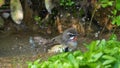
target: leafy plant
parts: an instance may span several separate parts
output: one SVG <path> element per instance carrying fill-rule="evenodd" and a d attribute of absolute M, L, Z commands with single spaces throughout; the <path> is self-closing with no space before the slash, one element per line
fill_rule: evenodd
<path fill-rule="evenodd" d="M 120 10 L 120 0 L 116 0 L 116 9 L 119 10 Z"/>
<path fill-rule="evenodd" d="M 105 8 L 109 6 L 113 6 L 113 2 L 115 1 L 105 0 L 100 0 L 101 5 L 104 9 Z"/>
<path fill-rule="evenodd" d="M 120 26 L 120 15 L 118 16 L 113 17 L 112 25 L 113 24 L 117 24 L 115 25 Z"/>
<path fill-rule="evenodd" d="M 42 24 L 41 21 L 41 17 L 37 16 L 35 16 L 34 19 L 37 23 L 37 24 L 41 25 Z"/>
<path fill-rule="evenodd" d="M 63 6 L 72 6 L 76 3 L 72 0 L 60 0 L 60 5 Z"/>
<path fill-rule="evenodd" d="M 120 26 L 120 15 L 117 15 L 117 14 L 120 9 L 120 2 L 118 1 L 116 1 L 115 7 L 113 11 L 111 12 L 112 14 L 112 16 L 110 16 L 112 19 L 112 24 L 117 24 L 115 25 Z"/>
<path fill-rule="evenodd" d="M 111 0 L 100 0 L 101 5 L 104 9 L 105 8 L 109 6 L 111 6 L 115 8 L 111 11 L 112 15 L 108 16 L 112 19 L 112 24 L 117 24 L 115 25 L 120 26 L 120 15 L 117 15 L 117 14 L 120 9 L 120 0 L 115 0 L 117 1 Z"/>
<path fill-rule="evenodd" d="M 112 18 L 112 24 L 117 24 L 115 25 L 120 26 L 120 15 L 117 15 L 118 11 L 119 10 L 115 9 L 112 11 L 111 10 L 112 16 L 109 17 Z"/>

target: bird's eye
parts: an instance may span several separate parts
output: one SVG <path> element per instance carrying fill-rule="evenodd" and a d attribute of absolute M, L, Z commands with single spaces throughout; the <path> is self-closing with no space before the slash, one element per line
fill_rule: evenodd
<path fill-rule="evenodd" d="M 71 32 L 67 33 L 70 37 L 76 36 L 76 34 L 70 33 Z"/>
<path fill-rule="evenodd" d="M 77 36 L 75 34 L 71 34 L 68 36 L 72 37 Z"/>

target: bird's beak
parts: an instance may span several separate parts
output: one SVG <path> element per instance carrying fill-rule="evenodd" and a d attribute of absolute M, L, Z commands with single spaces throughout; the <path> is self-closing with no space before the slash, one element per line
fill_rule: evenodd
<path fill-rule="evenodd" d="M 76 41 L 78 39 L 77 36 L 74 36 L 73 40 Z"/>
<path fill-rule="evenodd" d="M 74 36 L 70 38 L 72 41 L 76 41 L 77 40 L 77 36 Z"/>

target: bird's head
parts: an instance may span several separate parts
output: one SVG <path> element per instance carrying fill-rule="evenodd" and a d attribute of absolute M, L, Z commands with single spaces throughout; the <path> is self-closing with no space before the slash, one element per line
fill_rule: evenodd
<path fill-rule="evenodd" d="M 67 30 L 63 32 L 62 41 L 63 39 L 63 44 L 67 46 L 70 52 L 71 51 L 73 50 L 76 49 L 77 45 L 77 40 L 78 34 L 76 29 L 74 28 L 71 28 L 67 29 Z"/>
<path fill-rule="evenodd" d="M 63 32 L 62 40 L 66 42 L 69 41 L 76 42 L 77 40 L 77 38 L 78 34 L 76 29 L 74 28 L 70 28 L 66 30 Z"/>

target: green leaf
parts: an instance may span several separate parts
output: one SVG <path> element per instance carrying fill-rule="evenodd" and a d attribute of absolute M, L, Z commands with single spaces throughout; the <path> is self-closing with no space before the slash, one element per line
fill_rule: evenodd
<path fill-rule="evenodd" d="M 84 57 L 83 56 L 79 56 L 75 58 L 77 59 L 75 60 L 79 60 L 82 61 Z"/>
<path fill-rule="evenodd" d="M 108 64 L 109 65 L 105 65 L 104 68 L 112 68 L 112 65 Z"/>
<path fill-rule="evenodd" d="M 104 49 L 104 53 L 109 54 L 113 51 L 110 49 Z"/>
<path fill-rule="evenodd" d="M 73 65 L 69 62 L 64 62 L 63 64 L 63 68 L 73 68 Z"/>
<path fill-rule="evenodd" d="M 34 64 L 39 64 L 40 60 L 39 58 L 38 60 L 34 61 Z"/>
<path fill-rule="evenodd" d="M 109 5 L 107 4 L 102 4 L 102 7 L 105 8 Z"/>
<path fill-rule="evenodd" d="M 74 56 L 71 54 L 68 55 L 68 61 L 69 59 L 72 65 L 73 63 L 74 68 L 79 68 L 79 64 L 76 60 Z"/>
<path fill-rule="evenodd" d="M 62 63 L 57 64 L 59 65 L 55 65 L 58 66 L 54 68 L 63 68 L 63 67 Z"/>
<path fill-rule="evenodd" d="M 108 4 L 110 6 L 112 6 L 113 5 L 113 1 L 109 1 Z"/>
<path fill-rule="evenodd" d="M 106 40 L 104 39 L 102 39 L 99 44 L 98 47 L 101 51 L 103 51 L 105 47 L 106 43 Z"/>
<path fill-rule="evenodd" d="M 116 0 L 116 9 L 119 10 L 120 10 L 120 0 Z"/>
<path fill-rule="evenodd" d="M 63 58 L 68 56 L 69 52 L 65 53 L 63 53 L 58 56 L 62 57 L 63 57 Z"/>
<path fill-rule="evenodd" d="M 33 66 L 32 62 L 27 62 L 28 66 L 28 68 L 31 68 L 32 64 Z"/>
<path fill-rule="evenodd" d="M 90 47 L 89 51 L 90 49 L 90 52 L 94 52 L 95 49 L 96 51 L 97 46 L 100 42 L 100 40 L 96 40 L 98 41 L 94 41 L 89 45 Z"/>
<path fill-rule="evenodd" d="M 120 68 L 120 61 L 118 61 L 117 63 L 116 61 L 114 68 Z"/>
<path fill-rule="evenodd" d="M 109 55 L 103 55 L 102 58 L 104 59 L 116 61 L 116 58 Z"/>
<path fill-rule="evenodd" d="M 37 68 L 37 66 L 36 65 L 32 65 L 31 68 Z"/>
<path fill-rule="evenodd" d="M 101 52 L 96 54 L 92 57 L 96 59 L 93 60 L 96 61 L 104 54 Z"/>
<path fill-rule="evenodd" d="M 117 10 L 115 9 L 112 11 L 110 12 L 115 16 L 117 14 Z"/>
<path fill-rule="evenodd" d="M 117 36 L 114 34 L 112 34 L 109 39 L 109 40 L 113 40 L 116 41 L 117 40 Z"/>
<path fill-rule="evenodd" d="M 113 18 L 112 24 L 117 24 L 115 25 L 120 26 L 120 16 L 117 16 Z"/>
<path fill-rule="evenodd" d="M 46 61 L 41 64 L 41 68 L 47 68 L 51 62 L 50 61 Z"/>
<path fill-rule="evenodd" d="M 114 60 L 107 60 L 103 62 L 103 65 L 108 65 L 114 62 Z"/>
<path fill-rule="evenodd" d="M 47 59 L 50 61 L 54 61 L 60 58 L 59 57 L 58 55 L 54 56 L 51 57 Z"/>
<path fill-rule="evenodd" d="M 101 1 L 101 6 L 104 8 L 109 7 L 107 6 L 112 6 L 113 5 L 113 1 L 105 0 L 101 0 L 100 3 Z"/>
<path fill-rule="evenodd" d="M 54 64 L 52 63 L 48 65 L 48 68 L 55 68 Z"/>
<path fill-rule="evenodd" d="M 92 55 L 89 61 L 90 62 L 96 62 L 103 54 L 104 53 L 100 52 L 96 54 L 91 53 L 93 54 Z"/>
<path fill-rule="evenodd" d="M 82 55 L 82 53 L 79 49 L 77 52 L 76 50 L 73 54 L 75 57 L 78 56 Z"/>

